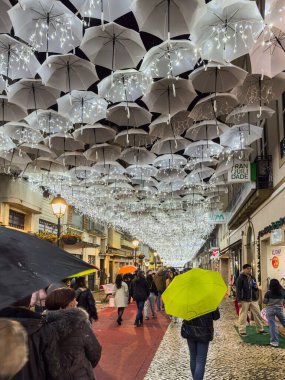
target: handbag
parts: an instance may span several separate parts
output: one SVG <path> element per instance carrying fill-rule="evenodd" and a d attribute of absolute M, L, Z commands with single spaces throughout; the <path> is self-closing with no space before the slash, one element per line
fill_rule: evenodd
<path fill-rule="evenodd" d="M 191 327 L 190 325 L 185 323 L 185 321 L 182 322 L 181 331 L 181 336 L 186 339 L 190 338 L 192 336 L 191 331 Z"/>

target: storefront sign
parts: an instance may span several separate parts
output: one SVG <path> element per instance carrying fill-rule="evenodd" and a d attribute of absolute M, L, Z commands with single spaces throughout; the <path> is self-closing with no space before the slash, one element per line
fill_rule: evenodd
<path fill-rule="evenodd" d="M 219 252 L 219 248 L 216 248 L 212 250 L 212 253 L 210 257 L 211 260 L 219 260 L 220 255 Z"/>
<path fill-rule="evenodd" d="M 281 249 L 273 249 L 272 252 L 272 256 L 281 256 Z"/>
<path fill-rule="evenodd" d="M 271 245 L 276 245 L 284 242 L 284 231 L 280 228 L 271 231 L 270 239 L 271 241 Z"/>
<path fill-rule="evenodd" d="M 244 162 L 238 163 L 233 165 L 230 169 L 228 173 L 228 183 L 237 183 L 250 182 L 250 164 L 249 160 Z"/>
<path fill-rule="evenodd" d="M 208 223 L 213 224 L 225 224 L 227 223 L 229 218 L 229 214 L 228 212 L 214 211 L 210 213 L 208 213 Z"/>
<path fill-rule="evenodd" d="M 273 256 L 272 259 L 272 265 L 274 269 L 277 269 L 279 266 L 279 258 L 277 256 Z"/>

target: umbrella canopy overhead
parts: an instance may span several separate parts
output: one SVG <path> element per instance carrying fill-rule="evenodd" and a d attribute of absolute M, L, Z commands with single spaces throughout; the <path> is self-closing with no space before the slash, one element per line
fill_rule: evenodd
<path fill-rule="evenodd" d="M 65 133 L 72 129 L 73 129 L 73 123 L 66 117 L 53 110 L 38 110 L 29 114 L 25 119 L 32 128 L 39 130 L 49 135 L 57 133 Z"/>
<path fill-rule="evenodd" d="M 83 143 L 92 145 L 97 144 L 104 143 L 114 138 L 116 134 L 116 131 L 112 128 L 106 126 L 99 123 L 95 123 L 94 125 L 86 125 L 77 129 L 73 132 L 73 135 L 75 140 L 83 142 Z"/>
<path fill-rule="evenodd" d="M 107 119 L 112 122 L 120 126 L 129 126 L 137 128 L 143 125 L 150 123 L 152 116 L 150 112 L 135 103 L 122 102 L 113 106 L 108 109 Z"/>
<path fill-rule="evenodd" d="M 84 0 L 86 1 L 78 0 L 70 0 L 73 5 L 77 8 L 82 17 L 90 18 L 94 18 L 101 19 L 102 23 L 103 20 L 112 21 L 129 12 L 129 7 L 132 0 L 100 0 L 100 2 L 91 0 Z"/>
<path fill-rule="evenodd" d="M 166 313 L 172 315 L 182 318 L 186 320 L 190 320 L 206 314 L 215 311 L 224 297 L 227 290 L 227 287 L 219 272 L 215 271 L 204 270 L 199 268 L 194 268 L 189 271 L 174 278 L 162 296 L 165 305 Z"/>
<path fill-rule="evenodd" d="M 47 287 L 51 283 L 57 282 L 65 278 L 74 274 L 85 270 L 92 269 L 92 266 L 88 264 L 48 242 L 39 239 L 26 233 L 16 231 L 8 228 L 0 227 L 0 240 L 1 252 L 0 256 L 1 278 L 0 280 L 1 286 L 0 309 L 8 306 L 30 295 L 36 290 Z"/>

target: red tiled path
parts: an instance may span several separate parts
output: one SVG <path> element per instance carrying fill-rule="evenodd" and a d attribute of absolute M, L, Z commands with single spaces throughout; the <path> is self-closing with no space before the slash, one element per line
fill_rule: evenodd
<path fill-rule="evenodd" d="M 135 304 L 131 304 L 125 310 L 122 325 L 118 326 L 116 322 L 117 316 L 117 308 L 105 308 L 99 314 L 99 321 L 92 324 L 94 331 L 98 339 L 102 346 L 102 356 L 100 361 L 95 370 L 96 380 L 143 380 L 155 353 L 165 333 L 170 321 L 163 311 L 157 312 L 157 318 L 144 321 L 144 327 L 134 327 L 134 323 L 136 312 L 136 308 Z"/>

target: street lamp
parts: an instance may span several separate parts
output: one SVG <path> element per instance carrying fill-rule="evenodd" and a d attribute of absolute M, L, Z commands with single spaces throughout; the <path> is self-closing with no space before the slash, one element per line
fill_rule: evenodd
<path fill-rule="evenodd" d="M 64 215 L 66 211 L 67 207 L 67 204 L 65 200 L 59 195 L 58 195 L 52 200 L 51 204 L 53 212 L 53 214 L 58 218 L 57 231 L 57 245 L 59 246 L 60 235 L 61 229 L 60 220 Z"/>
<path fill-rule="evenodd" d="M 153 253 L 154 258 L 155 270 L 156 272 L 157 266 L 157 257 L 158 253 L 156 252 Z"/>
<path fill-rule="evenodd" d="M 136 239 L 132 241 L 132 243 L 134 250 L 134 265 L 136 265 L 136 255 L 137 249 L 139 246 L 139 241 Z"/>

